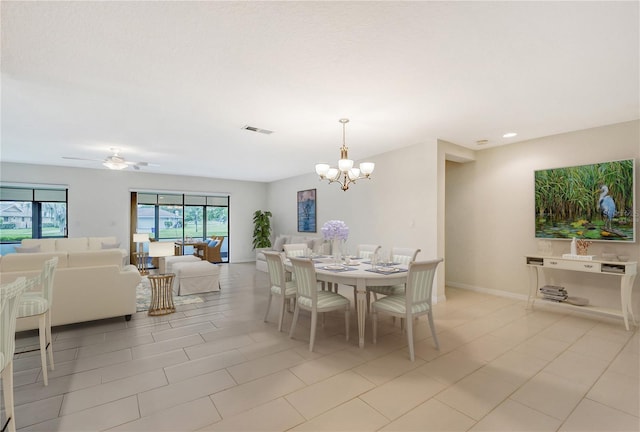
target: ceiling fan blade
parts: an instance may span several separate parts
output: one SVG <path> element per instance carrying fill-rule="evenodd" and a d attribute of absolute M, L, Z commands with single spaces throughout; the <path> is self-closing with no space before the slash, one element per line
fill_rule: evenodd
<path fill-rule="evenodd" d="M 103 160 L 99 159 L 77 158 L 79 157 L 66 157 L 64 156 L 61 158 L 71 160 L 91 161 L 99 162 L 103 162 Z"/>

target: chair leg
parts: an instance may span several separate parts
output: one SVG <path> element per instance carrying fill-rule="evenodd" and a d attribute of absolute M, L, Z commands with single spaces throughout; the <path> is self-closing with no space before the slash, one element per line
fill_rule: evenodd
<path fill-rule="evenodd" d="M 13 392 L 13 364 L 10 360 L 5 367 L 1 374 L 3 385 L 3 389 L 5 409 L 5 413 L 8 423 L 8 432 L 16 432 L 16 425 Z"/>
<path fill-rule="evenodd" d="M 292 338 L 297 322 L 299 311 L 299 306 L 297 302 L 295 307 L 289 334 L 289 338 Z"/>
<path fill-rule="evenodd" d="M 372 324 L 373 342 L 375 345 L 377 342 L 377 312 L 374 307 L 371 313 L 372 320 Z"/>
<path fill-rule="evenodd" d="M 432 335 L 435 345 L 436 349 L 439 350 L 439 343 L 435 329 L 433 317 L 433 315 L 431 311 L 429 311 L 428 314 L 428 320 Z"/>
<path fill-rule="evenodd" d="M 48 349 L 49 359 L 49 365 L 50 363 L 51 370 L 55 370 L 55 367 L 53 355 L 53 345 L 51 331 L 51 311 L 49 310 L 46 315 L 47 315 L 46 326 Z"/>
<path fill-rule="evenodd" d="M 48 375 L 46 344 L 46 321 L 44 313 L 43 315 L 40 315 L 39 322 L 39 336 L 40 346 L 41 362 L 42 370 L 44 385 L 48 387 Z"/>
<path fill-rule="evenodd" d="M 279 320 L 278 331 L 281 332 L 283 323 L 287 300 L 285 296 L 282 296 L 282 297 Z"/>
<path fill-rule="evenodd" d="M 413 321 L 411 317 L 407 317 L 406 322 L 407 338 L 409 347 L 410 359 L 413 362 L 415 359 L 414 351 L 413 330 Z"/>
<path fill-rule="evenodd" d="M 271 304 L 273 295 L 270 292 L 269 296 L 266 310 L 264 318 L 264 322 L 267 322 L 267 320 Z"/>
<path fill-rule="evenodd" d="M 311 321 L 310 338 L 309 351 L 312 352 L 314 347 L 315 341 L 316 332 L 317 324 L 317 311 L 312 311 L 311 314 Z"/>
<path fill-rule="evenodd" d="M 346 341 L 349 341 L 350 323 L 350 305 L 347 305 L 347 307 L 345 310 L 345 327 L 346 337 Z"/>

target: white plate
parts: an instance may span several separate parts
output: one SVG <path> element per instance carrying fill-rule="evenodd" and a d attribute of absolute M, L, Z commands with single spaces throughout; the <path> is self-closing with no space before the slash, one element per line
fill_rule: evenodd
<path fill-rule="evenodd" d="M 324 269 L 333 270 L 345 269 L 344 268 L 344 266 L 340 265 L 328 265 L 324 267 Z"/>
<path fill-rule="evenodd" d="M 399 271 L 399 269 L 395 267 L 382 267 L 378 268 L 378 271 L 385 272 L 395 272 Z"/>

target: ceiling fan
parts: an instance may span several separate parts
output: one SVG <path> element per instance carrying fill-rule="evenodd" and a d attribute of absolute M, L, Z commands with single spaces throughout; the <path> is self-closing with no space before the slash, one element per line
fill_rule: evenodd
<path fill-rule="evenodd" d="M 106 167 L 113 170 L 121 170 L 126 168 L 130 166 L 137 170 L 138 170 L 142 167 L 151 166 L 158 166 L 147 162 L 139 162 L 127 161 L 124 157 L 119 154 L 120 150 L 117 148 L 110 148 L 113 154 L 108 156 L 102 160 L 96 159 L 92 159 L 73 157 L 67 157 L 63 156 L 62 159 L 77 160 L 90 161 L 101 162 Z"/>

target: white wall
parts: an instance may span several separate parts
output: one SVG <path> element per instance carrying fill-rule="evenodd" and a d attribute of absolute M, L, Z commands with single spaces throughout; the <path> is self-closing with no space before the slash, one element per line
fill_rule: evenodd
<path fill-rule="evenodd" d="M 528 275 L 523 256 L 537 252 L 538 243 L 534 236 L 534 170 L 632 158 L 636 159 L 636 189 L 640 183 L 640 120 L 537 139 L 512 145 L 487 149 L 477 152 L 475 162 L 465 163 L 447 162 L 446 173 L 446 280 L 448 285 L 500 291 L 510 294 L 525 295 L 528 289 Z M 588 276 L 578 273 L 561 275 L 571 295 L 591 298 L 592 302 L 614 308 L 620 308 L 618 279 L 610 276 Z M 604 250 L 628 255 L 635 261 L 640 255 L 640 245 L 638 235 L 638 209 L 636 208 L 636 243 L 595 242 L 589 250 L 590 254 L 600 255 Z M 554 253 L 569 253 L 569 240 L 554 240 Z M 638 313 L 640 304 L 639 278 L 635 279 L 634 308 Z"/>
<path fill-rule="evenodd" d="M 296 206 L 296 191 L 315 188 L 317 192 L 317 213 L 318 235 L 322 235 L 320 229 L 327 220 L 336 219 L 344 220 L 350 229 L 348 246 L 353 253 L 358 243 L 380 244 L 388 251 L 392 246 L 420 248 L 419 260 L 437 257 L 437 141 L 428 142 L 369 158 L 377 164 L 371 180 L 360 180 L 347 191 L 342 191 L 338 185 L 320 181 L 310 165 L 310 174 L 274 182 L 269 185 L 269 209 L 273 214 L 272 225 L 276 234 L 297 232 Z"/>
<path fill-rule="evenodd" d="M 5 183 L 56 184 L 69 185 L 68 210 L 68 237 L 97 236 L 116 236 L 124 248 L 129 248 L 130 218 L 130 190 L 142 190 L 214 193 L 227 193 L 230 197 L 229 227 L 230 233 L 230 242 L 229 249 L 231 262 L 255 261 L 255 254 L 252 248 L 252 236 L 253 228 L 252 217 L 255 210 L 266 207 L 267 201 L 267 183 L 235 181 L 197 177 L 166 175 L 132 171 L 114 171 L 103 169 L 89 169 L 6 163 L 1 163 L 0 182 Z"/>

